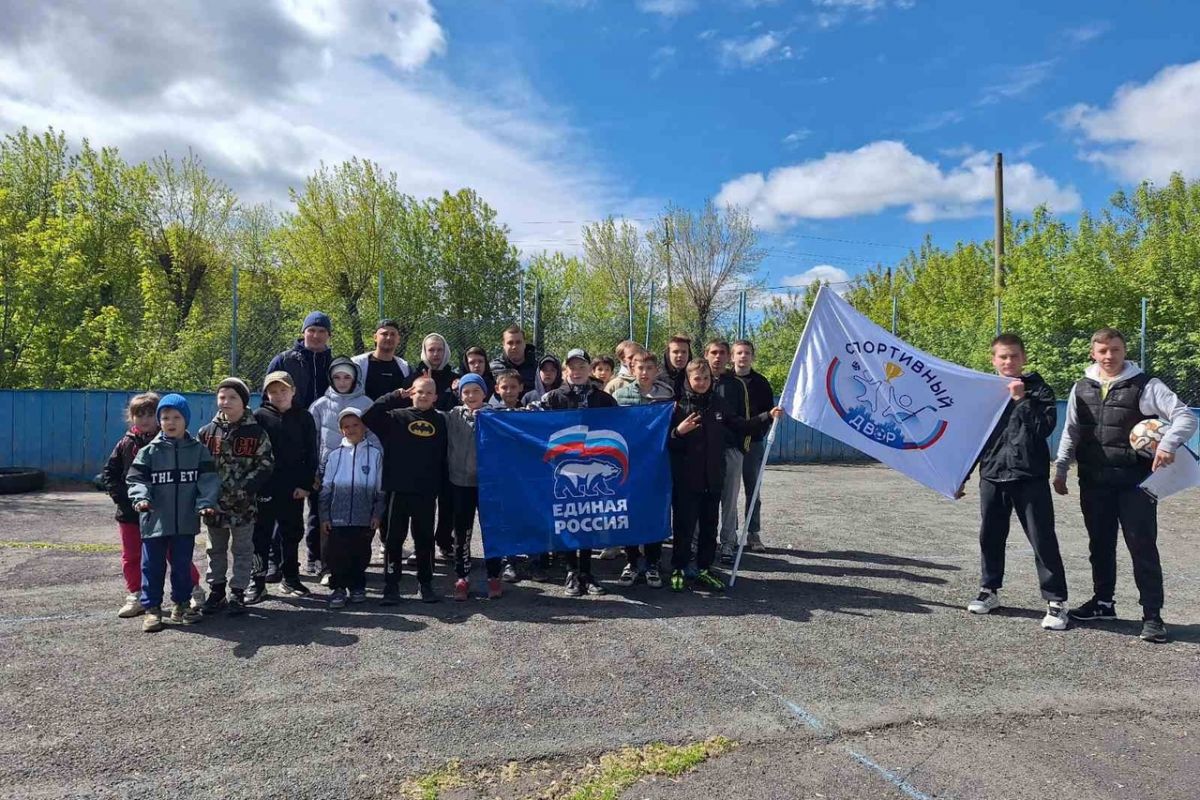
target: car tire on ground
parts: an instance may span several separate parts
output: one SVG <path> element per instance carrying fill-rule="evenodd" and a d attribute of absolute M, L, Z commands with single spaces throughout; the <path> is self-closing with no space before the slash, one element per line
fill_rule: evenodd
<path fill-rule="evenodd" d="M 46 475 L 44 471 L 32 468 L 16 467 L 5 467 L 0 469 L 0 494 L 12 494 L 36 491 L 45 487 Z"/>

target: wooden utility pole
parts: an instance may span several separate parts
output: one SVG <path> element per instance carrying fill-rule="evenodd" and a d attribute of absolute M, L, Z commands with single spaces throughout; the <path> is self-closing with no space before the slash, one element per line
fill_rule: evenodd
<path fill-rule="evenodd" d="M 1002 294 L 1004 282 L 1003 264 L 1004 252 L 1004 210 L 1003 187 L 1003 160 L 1002 153 L 997 152 L 995 158 L 995 225 L 994 248 L 994 292 L 996 319 L 995 331 L 998 336 L 1001 332 L 1002 324 Z"/>

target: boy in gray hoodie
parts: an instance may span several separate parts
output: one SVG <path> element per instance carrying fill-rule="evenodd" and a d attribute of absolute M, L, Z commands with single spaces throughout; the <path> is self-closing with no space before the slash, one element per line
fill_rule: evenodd
<path fill-rule="evenodd" d="M 448 473 L 454 496 L 454 558 L 457 580 L 454 589 L 455 600 L 466 601 L 469 595 L 470 552 L 471 538 L 478 502 L 477 456 L 475 434 L 475 414 L 483 412 L 486 385 L 480 376 L 469 374 L 460 379 L 458 390 L 463 404 L 445 413 L 448 436 Z M 500 575 L 502 563 L 500 558 L 488 558 L 485 562 L 489 599 L 498 599 L 502 594 Z"/>
<path fill-rule="evenodd" d="M 207 448 L 189 434 L 190 408 L 185 398 L 178 394 L 168 394 L 159 401 L 156 411 L 160 427 L 160 433 L 139 450 L 126 476 L 130 502 L 138 513 L 142 540 L 142 576 L 141 601 L 145 612 L 143 630 L 151 633 L 163 628 L 161 608 L 167 561 L 171 566 L 172 623 L 192 624 L 200 616 L 187 605 L 193 589 L 191 571 L 195 539 L 200 530 L 199 514 L 212 519 L 218 513 L 221 484 L 213 458 Z"/>

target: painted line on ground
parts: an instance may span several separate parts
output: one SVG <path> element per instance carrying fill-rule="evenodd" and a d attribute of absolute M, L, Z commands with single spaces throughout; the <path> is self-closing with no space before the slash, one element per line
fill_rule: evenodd
<path fill-rule="evenodd" d="M 675 636 L 704 651 L 715 661 L 723 666 L 727 666 L 747 681 L 761 688 L 780 703 L 795 717 L 816 734 L 824 738 L 834 738 L 837 734 L 837 728 L 824 722 L 815 715 L 777 689 L 742 668 L 730 659 L 724 657 L 713 647 L 696 639 L 660 617 L 653 615 L 652 619 Z M 912 800 L 933 800 L 931 796 L 922 792 L 907 781 L 876 762 L 867 756 L 846 747 L 845 751 L 860 765 L 879 775 Z M 654 608 L 648 604 L 633 603 L 643 608 Z"/>

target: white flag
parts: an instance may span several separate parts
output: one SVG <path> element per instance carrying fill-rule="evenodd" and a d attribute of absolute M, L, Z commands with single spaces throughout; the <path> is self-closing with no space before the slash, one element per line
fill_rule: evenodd
<path fill-rule="evenodd" d="M 919 351 L 864 317 L 828 287 L 821 288 L 803 333 L 780 402 L 790 417 L 865 453 L 952 499 L 1009 402 L 1008 379 L 964 368 Z"/>
<path fill-rule="evenodd" d="M 1142 482 L 1140 486 L 1157 500 L 1161 500 L 1186 489 L 1200 486 L 1200 462 L 1187 446 L 1182 446 L 1175 451 L 1175 459 L 1171 464 L 1161 467 Z"/>

